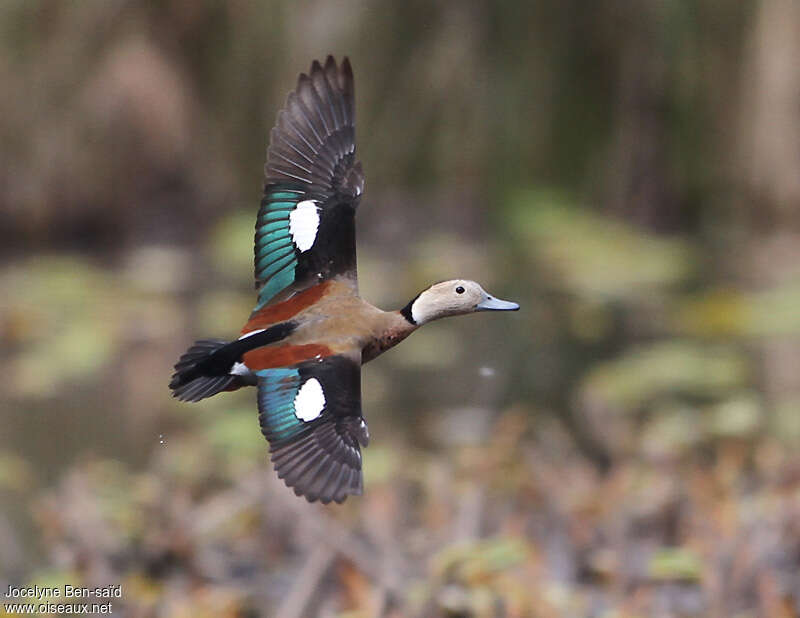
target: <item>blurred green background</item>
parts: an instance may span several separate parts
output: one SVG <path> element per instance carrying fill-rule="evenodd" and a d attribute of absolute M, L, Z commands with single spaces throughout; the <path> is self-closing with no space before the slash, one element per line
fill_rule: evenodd
<path fill-rule="evenodd" d="M 792 0 L 524 1 L 247 1 L 5 0 L 0 6 L 0 369 L 0 593 L 10 585 L 123 585 L 114 616 L 195 616 L 799 616 L 800 606 L 800 4 Z M 396 309 L 433 281 L 464 276 L 523 306 L 519 314 L 484 314 L 435 323 L 364 369 L 363 402 L 373 438 L 365 457 L 365 495 L 337 506 L 308 505 L 275 479 L 258 426 L 253 390 L 223 395 L 194 406 L 174 402 L 167 388 L 174 361 L 195 337 L 234 337 L 252 308 L 252 237 L 269 129 L 298 73 L 329 53 L 350 56 L 356 75 L 359 155 L 368 178 L 358 220 L 360 289 L 377 306 Z"/>

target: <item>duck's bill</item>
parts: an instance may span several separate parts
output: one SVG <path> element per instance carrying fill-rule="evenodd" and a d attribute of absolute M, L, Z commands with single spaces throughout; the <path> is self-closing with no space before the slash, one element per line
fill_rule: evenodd
<path fill-rule="evenodd" d="M 499 299 L 490 296 L 476 305 L 476 311 L 514 311 L 519 310 L 520 306 L 516 303 Z"/>

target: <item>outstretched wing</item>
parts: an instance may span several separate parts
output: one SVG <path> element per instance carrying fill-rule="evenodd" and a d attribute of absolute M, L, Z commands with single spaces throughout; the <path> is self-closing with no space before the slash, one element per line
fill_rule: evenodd
<path fill-rule="evenodd" d="M 256 225 L 255 246 L 255 280 L 259 293 L 256 311 L 274 300 L 283 300 L 293 293 L 332 277 L 346 275 L 356 282 L 355 211 L 365 183 L 360 164 L 355 161 L 355 122 L 353 73 L 347 57 L 339 67 L 330 55 L 324 66 L 314 60 L 309 75 L 301 74 L 296 89 L 290 93 L 273 129 L 265 168 L 266 184 Z"/>
<path fill-rule="evenodd" d="M 361 494 L 363 486 L 360 446 L 367 446 L 369 437 L 367 427 L 361 412 L 360 365 L 355 355 L 335 355 L 303 362 L 292 367 L 257 370 L 259 417 L 262 432 L 270 444 L 271 458 L 279 477 L 299 495 L 303 495 L 310 503 L 318 499 L 324 503 L 334 501 L 340 504 L 349 494 Z"/>

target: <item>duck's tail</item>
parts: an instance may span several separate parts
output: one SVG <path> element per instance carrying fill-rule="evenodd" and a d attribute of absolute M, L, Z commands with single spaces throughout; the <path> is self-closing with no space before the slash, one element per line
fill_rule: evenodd
<path fill-rule="evenodd" d="M 183 401 L 196 402 L 224 391 L 234 390 L 240 387 L 256 384 L 256 377 L 242 362 L 242 357 L 247 351 L 282 340 L 292 333 L 296 327 L 294 323 L 282 322 L 263 329 L 252 331 L 232 342 L 216 339 L 197 340 L 178 360 L 169 387 L 173 392 L 173 396 Z"/>
<path fill-rule="evenodd" d="M 183 401 L 196 402 L 226 390 L 233 390 L 243 385 L 240 380 L 241 376 L 231 373 L 233 366 L 237 359 L 232 357 L 231 342 L 213 339 L 197 341 L 183 354 L 175 365 L 175 372 L 168 387 L 173 391 L 173 396 Z"/>

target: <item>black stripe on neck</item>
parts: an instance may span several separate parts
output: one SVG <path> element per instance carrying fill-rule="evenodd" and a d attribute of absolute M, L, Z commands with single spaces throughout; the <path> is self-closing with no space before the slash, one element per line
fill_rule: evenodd
<path fill-rule="evenodd" d="M 414 320 L 412 312 L 412 307 L 414 303 L 419 297 L 421 293 L 415 297 L 404 307 L 400 310 L 400 314 L 412 325 L 417 325 L 417 322 Z"/>

